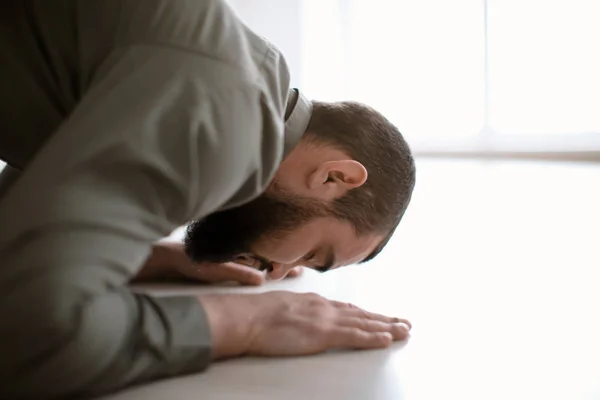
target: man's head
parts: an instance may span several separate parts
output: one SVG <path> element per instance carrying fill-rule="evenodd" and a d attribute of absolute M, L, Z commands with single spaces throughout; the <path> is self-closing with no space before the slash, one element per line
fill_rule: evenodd
<path fill-rule="evenodd" d="M 282 162 L 266 192 L 256 199 L 239 207 L 216 213 L 189 225 L 185 240 L 187 253 L 194 261 L 223 262 L 236 260 L 257 267 L 262 266 L 271 270 L 270 276 L 275 279 L 283 277 L 293 266 L 302 265 L 323 270 L 370 260 L 379 253 L 391 236 L 409 204 L 415 181 L 415 164 L 409 148 L 398 130 L 384 117 L 370 107 L 352 102 L 329 103 L 313 102 L 313 113 L 305 134 L 296 147 Z"/>

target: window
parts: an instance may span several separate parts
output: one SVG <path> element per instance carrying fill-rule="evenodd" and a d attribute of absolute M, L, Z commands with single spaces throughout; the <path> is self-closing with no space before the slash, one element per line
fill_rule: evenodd
<path fill-rule="evenodd" d="M 327 100 L 355 99 L 372 105 L 390 118 L 417 149 L 440 148 L 452 149 L 549 150 L 556 151 L 600 149 L 600 23 L 600 3 L 594 0 L 556 0 L 551 2 L 539 0 L 341 0 L 319 1 L 303 0 L 302 5 L 302 84 L 309 97 Z"/>

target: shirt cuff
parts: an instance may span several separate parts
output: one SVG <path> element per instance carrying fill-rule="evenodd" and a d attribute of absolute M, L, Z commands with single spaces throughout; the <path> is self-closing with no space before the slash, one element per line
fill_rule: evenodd
<path fill-rule="evenodd" d="M 206 314 L 199 300 L 195 297 L 154 297 L 146 295 L 138 294 L 138 303 L 146 310 L 140 310 L 144 320 L 141 321 L 142 339 L 157 359 L 159 367 L 157 373 L 161 376 L 172 376 L 201 371 L 209 365 L 211 360 L 211 332 Z"/>

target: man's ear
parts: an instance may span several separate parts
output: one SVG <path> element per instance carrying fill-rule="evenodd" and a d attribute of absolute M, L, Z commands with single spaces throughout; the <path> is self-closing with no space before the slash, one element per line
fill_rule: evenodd
<path fill-rule="evenodd" d="M 368 173 L 366 169 L 360 162 L 353 160 L 340 160 L 338 161 L 329 161 L 321 163 L 313 173 L 309 176 L 308 187 L 313 196 L 329 201 L 341 197 L 350 190 L 362 186 L 366 181 L 368 177 Z"/>

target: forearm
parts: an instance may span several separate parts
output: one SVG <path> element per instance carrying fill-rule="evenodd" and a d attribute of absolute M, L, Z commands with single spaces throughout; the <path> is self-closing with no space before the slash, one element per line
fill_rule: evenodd
<path fill-rule="evenodd" d="M 210 329 L 202 307 L 195 297 L 158 298 L 132 293 L 122 286 L 113 286 L 115 271 L 84 262 L 85 254 L 76 251 L 62 252 L 51 249 L 69 248 L 74 238 L 56 231 L 52 237 L 29 241 L 26 245 L 2 252 L 3 272 L 0 277 L 0 285 L 3 289 L 3 297 L 0 303 L 0 319 L 4 327 L 0 332 L 0 397 L 15 399 L 55 398 L 72 397 L 79 398 L 108 392 L 132 384 L 168 376 L 203 370 L 210 361 Z M 98 240 L 81 233 L 77 237 L 84 241 Z M 103 244 L 117 251 L 119 247 L 103 240 Z"/>
<path fill-rule="evenodd" d="M 189 260 L 185 254 L 168 243 L 158 242 L 152 245 L 151 253 L 147 258 L 141 268 L 132 279 L 130 283 L 136 283 L 158 281 L 163 281 L 175 279 L 180 279 L 184 277 L 175 266 L 189 264 Z"/>

